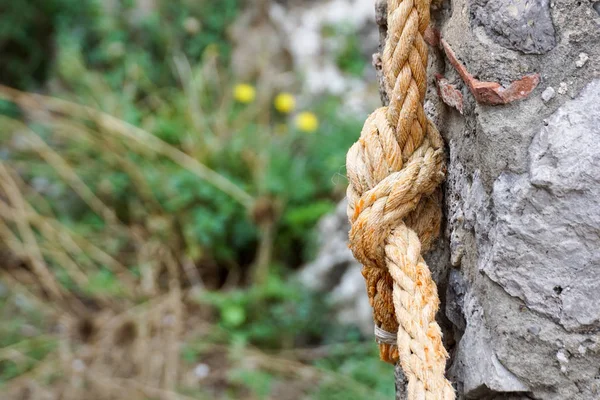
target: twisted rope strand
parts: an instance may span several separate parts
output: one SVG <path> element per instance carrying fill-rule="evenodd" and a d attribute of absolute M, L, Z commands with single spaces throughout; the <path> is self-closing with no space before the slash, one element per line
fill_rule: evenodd
<path fill-rule="evenodd" d="M 351 223 L 350 246 L 354 255 L 363 265 L 363 274 L 373 312 L 381 358 L 389 362 L 400 362 L 408 381 L 409 399 L 444 400 L 454 399 L 454 391 L 444 376 L 447 354 L 443 346 L 441 329 L 434 319 L 439 306 L 437 288 L 420 252 L 427 250 L 439 232 L 441 218 L 439 185 L 444 178 L 443 142 L 437 129 L 426 117 L 423 106 L 427 86 L 426 77 L 428 49 L 422 35 L 429 23 L 429 0 L 388 0 L 388 35 L 382 56 L 382 64 L 385 86 L 390 99 L 390 106 L 379 108 L 367 118 L 359 139 L 350 149 L 347 156 L 347 170 L 350 184 L 347 191 L 349 219 Z M 397 332 L 395 345 L 390 343 L 388 332 Z"/>

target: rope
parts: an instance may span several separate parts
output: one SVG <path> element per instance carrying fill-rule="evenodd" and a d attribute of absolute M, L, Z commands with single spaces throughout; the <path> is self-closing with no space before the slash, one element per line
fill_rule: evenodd
<path fill-rule="evenodd" d="M 347 156 L 348 190 L 348 216 L 351 223 L 350 246 L 355 256 L 363 265 L 363 274 L 373 312 L 381 358 L 389 363 L 399 361 L 408 380 L 408 399 L 447 400 L 454 399 L 454 390 L 444 376 L 447 354 L 443 346 L 441 329 L 434 319 L 439 305 L 437 288 L 420 253 L 429 248 L 439 231 L 441 212 L 439 205 L 439 185 L 443 179 L 445 170 L 442 138 L 436 128 L 426 117 L 423 106 L 426 90 L 426 73 L 428 49 L 422 35 L 429 23 L 429 0 L 388 0 L 388 35 L 382 56 L 382 66 L 385 87 L 390 99 L 389 106 L 379 108 L 367 118 L 359 139 L 350 149 Z M 390 332 L 395 332 L 395 344 L 389 343 Z"/>

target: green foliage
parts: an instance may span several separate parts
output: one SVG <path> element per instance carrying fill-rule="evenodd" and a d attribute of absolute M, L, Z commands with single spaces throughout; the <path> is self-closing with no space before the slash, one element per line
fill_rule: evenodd
<path fill-rule="evenodd" d="M 205 292 L 197 299 L 201 303 L 213 305 L 217 311 L 219 329 L 207 340 L 189 343 L 182 351 L 182 357 L 190 366 L 198 363 L 211 348 L 211 341 L 230 345 L 232 349 L 230 356 L 232 367 L 228 375 L 232 383 L 240 385 L 248 390 L 258 399 L 272 398 L 275 388 L 288 385 L 290 377 L 276 372 L 278 368 L 269 368 L 270 364 L 287 363 L 287 359 L 281 359 L 275 356 L 261 368 L 252 363 L 245 365 L 242 354 L 244 348 L 255 346 L 274 352 L 289 350 L 300 356 L 304 353 L 302 348 L 309 348 L 318 342 L 323 348 L 323 355 L 307 365 L 310 371 L 298 371 L 299 376 L 291 379 L 294 383 L 289 396 L 319 400 L 332 399 L 363 399 L 367 396 L 374 399 L 386 399 L 394 396 L 394 380 L 392 367 L 379 361 L 377 344 L 370 342 L 360 342 L 360 335 L 356 330 L 335 325 L 329 317 L 330 308 L 322 295 L 301 290 L 295 284 L 284 281 L 276 275 L 271 275 L 264 285 L 227 292 Z M 303 381 L 306 377 L 320 376 L 317 382 Z"/>
<path fill-rule="evenodd" d="M 317 134 L 306 134 L 291 128 L 283 135 L 274 134 L 271 125 L 259 125 L 255 122 L 262 111 L 225 102 L 226 112 L 216 118 L 231 87 L 222 87 L 218 98 L 211 102 L 205 100 L 215 97 L 210 83 L 195 84 L 184 91 L 171 87 L 156 103 L 133 95 L 115 93 L 98 74 L 81 64 L 80 75 L 63 73 L 75 83 L 73 87 L 98 87 L 93 93 L 88 90 L 80 92 L 79 99 L 92 104 L 96 102 L 128 121 L 146 128 L 151 133 L 178 148 L 196 156 L 199 161 L 255 196 L 270 196 L 282 205 L 274 246 L 276 259 L 292 267 L 304 262 L 311 253 L 312 230 L 319 218 L 332 209 L 343 191 L 341 184 L 346 150 L 355 139 L 361 122 L 339 113 L 337 99 L 331 97 L 320 100 L 315 107 L 321 123 Z M 72 125 L 67 131 L 52 130 L 46 127 L 36 130 L 51 144 L 60 143 L 61 154 L 90 189 L 99 195 L 124 223 L 148 225 L 148 221 L 163 220 L 169 230 L 148 228 L 163 240 L 180 243 L 174 251 L 183 252 L 193 260 L 212 259 L 219 263 L 247 264 L 251 260 L 258 238 L 257 228 L 248 217 L 248 211 L 234 199 L 188 170 L 162 157 L 148 156 L 115 138 L 99 146 L 111 134 L 95 131 L 92 125 L 84 131 L 80 125 Z M 44 161 L 26 154 L 14 156 L 27 162 L 26 179 L 46 179 L 53 189 L 46 198 L 62 220 L 71 221 L 76 232 L 101 232 L 106 226 L 65 183 L 61 175 L 48 168 Z M 191 99 L 186 95 L 192 90 L 197 91 L 200 102 L 207 104 L 200 117 L 206 119 L 206 126 L 199 126 L 190 113 Z M 61 59 L 72 55 L 61 52 L 57 64 L 73 67 L 74 61 Z M 132 83 L 125 79 L 119 84 L 126 87 Z M 124 162 L 129 164 L 129 170 L 123 170 Z"/>
<path fill-rule="evenodd" d="M 97 0 L 35 0 L 6 2 L 0 5 L 0 52 L 7 61 L 0 64 L 0 82 L 21 88 L 41 85 L 48 79 L 56 53 L 48 50 L 57 48 L 60 52 L 67 44 L 85 50 L 81 57 L 91 68 L 103 70 L 109 83 L 115 90 L 119 82 L 129 72 L 126 67 L 132 67 L 123 62 L 126 56 L 147 71 L 152 82 L 162 84 L 175 83 L 175 76 L 169 64 L 173 54 L 183 54 L 193 63 L 197 63 L 208 46 L 212 46 L 224 59 L 228 59 L 231 49 L 226 37 L 226 30 L 239 12 L 241 0 L 227 0 L 216 2 L 208 0 L 175 2 L 166 0 L 158 0 L 154 11 L 147 13 L 133 1 L 113 2 L 110 7 Z M 69 72 L 77 72 L 71 68 Z"/>
<path fill-rule="evenodd" d="M 123 293 L 123 289 L 120 284 L 118 280 L 113 273 L 108 270 L 104 269 L 90 276 L 89 279 L 90 280 L 88 286 L 85 288 L 88 293 L 93 294 L 99 294 L 112 296 L 117 297 Z"/>
<path fill-rule="evenodd" d="M 241 384 L 247 387 L 258 399 L 265 399 L 269 398 L 274 382 L 276 379 L 273 375 L 268 372 L 244 369 L 234 369 L 230 374 L 230 378 L 235 383 Z"/>
<path fill-rule="evenodd" d="M 239 289 L 228 292 L 208 292 L 203 294 L 199 300 L 214 305 L 219 312 L 219 324 L 232 340 L 238 343 L 247 343 L 266 348 L 279 348 L 305 344 L 316 338 L 323 339 L 323 332 L 330 332 L 333 337 L 336 331 L 327 314 L 327 306 L 323 298 L 306 291 L 295 285 L 284 281 L 276 275 L 270 275 L 265 285 L 257 285 L 245 290 Z"/>
<path fill-rule="evenodd" d="M 366 65 L 359 46 L 359 39 L 355 34 L 347 37 L 346 41 L 343 48 L 338 54 L 336 58 L 337 63 L 341 70 L 356 76 L 362 76 Z"/>
<path fill-rule="evenodd" d="M 3 1 L 0 5 L 0 52 L 4 61 L 0 64 L 0 82 L 22 88 L 41 84 L 47 79 L 53 53 L 51 49 L 55 46 L 53 41 L 57 33 L 62 30 L 79 33 L 85 40 L 92 29 L 99 11 L 99 6 L 96 0 L 32 0 L 28 1 Z"/>
<path fill-rule="evenodd" d="M 283 134 L 274 134 L 275 125 L 287 125 L 287 118 L 265 120 L 264 109 L 232 102 L 229 94 L 232 90 L 226 66 L 231 47 L 226 38 L 226 30 L 240 10 L 240 0 L 175 2 L 158 0 L 156 11 L 143 12 L 132 5 L 136 2 L 116 2 L 110 12 L 93 0 L 83 0 L 82 6 L 73 6 L 70 0 L 54 0 L 13 7 L 0 18 L 18 15 L 24 26 L 29 26 L 40 12 L 48 16 L 56 46 L 52 78 L 60 82 L 58 95 L 99 108 L 126 122 L 143 128 L 167 143 L 189 154 L 254 196 L 270 196 L 283 206 L 277 222 L 274 249 L 276 259 L 294 268 L 311 256 L 312 228 L 322 215 L 332 210 L 342 191 L 336 184 L 343 173 L 346 150 L 359 134 L 360 120 L 341 114 L 338 98 L 328 97 L 316 101 L 313 106 L 320 122 L 319 131 L 311 135 L 287 127 Z M 251 262 L 258 238 L 256 226 L 247 218 L 248 212 L 230 197 L 185 169 L 169 161 L 133 151 L 129 145 L 114 141 L 109 149 L 99 146 L 97 136 L 107 136 L 88 124 L 84 133 L 77 125 L 62 133 L 42 126 L 35 130 L 51 145 L 60 145 L 62 155 L 90 189 L 115 211 L 120 220 L 128 224 L 145 223 L 150 212 L 153 219 L 166 219 L 170 229 L 177 228 L 176 237 L 157 232 L 162 238 L 182 244 L 173 251 L 181 251 L 195 261 L 208 258 L 220 264 L 247 264 Z M 71 221 L 74 231 L 99 234 L 106 227 L 60 176 L 38 160 L 24 158 L 27 162 L 28 179 L 47 179 L 53 190 L 47 196 L 53 210 L 65 221 Z M 123 171 L 123 158 L 134 167 L 147 188 L 145 196 L 129 171 Z M 18 31 L 7 18 L 0 31 L 7 37 L 16 36 Z M 156 199 L 148 210 L 148 192 Z M 0 105 L 3 114 L 10 115 L 13 111 Z M 40 48 L 27 44 L 35 54 Z"/>
<path fill-rule="evenodd" d="M 378 350 L 374 347 L 370 347 L 357 345 L 353 352 L 341 351 L 317 362 L 317 366 L 328 371 L 333 371 L 345 377 L 349 380 L 365 388 L 367 388 L 383 398 L 393 398 L 395 392 L 393 371 L 393 367 L 380 361 L 378 355 Z M 339 382 L 325 382 L 313 394 L 314 398 L 319 400 L 332 399 L 355 399 L 359 400 L 364 398 L 364 394 L 354 386 L 347 386 L 341 390 Z"/>
<path fill-rule="evenodd" d="M 112 15 L 105 15 L 100 26 L 100 40 L 85 55 L 85 60 L 93 69 L 103 69 L 112 87 L 116 88 L 128 71 L 122 67 L 126 56 L 145 71 L 149 80 L 158 85 L 173 84 L 177 79 L 170 64 L 173 55 L 182 54 L 193 64 L 198 63 L 209 45 L 227 61 L 231 48 L 226 39 L 226 29 L 236 16 L 240 8 L 240 0 L 228 0 L 217 2 L 208 0 L 175 2 L 166 0 L 158 0 L 156 9 L 149 13 L 145 13 L 125 1 L 117 5 L 117 9 L 112 11 Z"/>
<path fill-rule="evenodd" d="M 230 371 L 230 378 L 234 382 L 242 385 L 251 391 L 253 395 L 260 399 L 272 398 L 274 388 L 284 386 L 295 392 L 292 398 L 303 398 L 317 400 L 359 400 L 367 398 L 381 400 L 393 398 L 395 391 L 393 367 L 380 361 L 378 357 L 378 347 L 373 343 L 363 343 L 350 341 L 329 347 L 326 355 L 309 365 L 310 371 L 299 372 L 299 376 L 291 379 L 287 376 L 274 373 L 270 368 L 258 369 L 250 367 L 238 366 Z M 311 373 L 320 377 L 316 382 L 302 382 L 302 376 L 311 376 Z M 283 361 L 275 358 L 270 362 L 277 363 Z"/>

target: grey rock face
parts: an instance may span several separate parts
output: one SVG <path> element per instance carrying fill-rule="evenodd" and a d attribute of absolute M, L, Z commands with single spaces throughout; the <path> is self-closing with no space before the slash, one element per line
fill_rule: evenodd
<path fill-rule="evenodd" d="M 553 1 L 553 7 L 541 2 L 452 0 L 452 9 L 437 16 L 442 35 L 471 72 L 492 81 L 514 80 L 526 73 L 538 72 L 543 82 L 526 100 L 495 107 L 479 105 L 466 90 L 464 116 L 449 108 L 439 116 L 449 155 L 445 205 L 447 216 L 444 240 L 449 241 L 448 274 L 444 313 L 453 326 L 445 332 L 451 355 L 448 373 L 456 387 L 459 399 L 600 399 L 600 233 L 600 49 L 596 42 L 600 36 L 600 23 L 592 2 Z M 518 4 L 528 5 L 525 15 L 542 6 L 557 30 L 550 46 L 549 30 L 529 31 L 530 42 L 507 41 L 506 36 L 518 32 L 512 28 L 489 30 L 504 20 L 494 13 L 522 11 Z M 447 62 L 442 69 L 428 72 L 444 74 L 449 80 L 461 79 Z M 558 88 L 552 96 L 541 93 L 549 87 Z M 581 52 L 590 57 L 586 63 L 579 62 Z"/>
<path fill-rule="evenodd" d="M 552 49 L 556 44 L 554 27 L 549 13 L 549 0 L 474 0 L 472 4 L 471 12 L 474 24 L 482 25 L 490 37 L 498 43 L 508 48 L 521 51 L 530 54 L 543 54 Z"/>
<path fill-rule="evenodd" d="M 467 320 L 467 325 L 463 335 L 457 347 L 449 377 L 455 381 L 460 382 L 460 392 L 479 398 L 496 393 L 509 393 L 528 392 L 528 387 L 522 382 L 500 362 L 495 353 L 492 341 L 492 335 L 485 323 L 483 310 L 476 297 L 469 293 L 463 305 L 463 309 Z"/>
<path fill-rule="evenodd" d="M 534 138 L 529 148 L 530 160 L 529 173 L 521 175 L 503 174 L 495 181 L 492 195 L 497 219 L 494 241 L 490 259 L 482 268 L 491 279 L 500 284 L 512 295 L 521 298 L 528 307 L 549 317 L 569 331 L 598 327 L 600 320 L 600 297 L 597 292 L 600 285 L 600 195 L 600 94 L 600 79 L 590 83 L 575 100 L 568 101 L 546 120 L 546 124 Z"/>

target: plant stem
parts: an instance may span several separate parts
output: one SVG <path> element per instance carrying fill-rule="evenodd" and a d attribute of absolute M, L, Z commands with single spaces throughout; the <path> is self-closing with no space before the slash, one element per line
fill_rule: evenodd
<path fill-rule="evenodd" d="M 252 279 L 252 283 L 258 285 L 265 283 L 268 277 L 270 264 L 272 257 L 274 223 L 274 221 L 267 221 L 260 225 L 259 229 L 260 235 L 260 241 L 258 251 L 253 269 Z"/>

